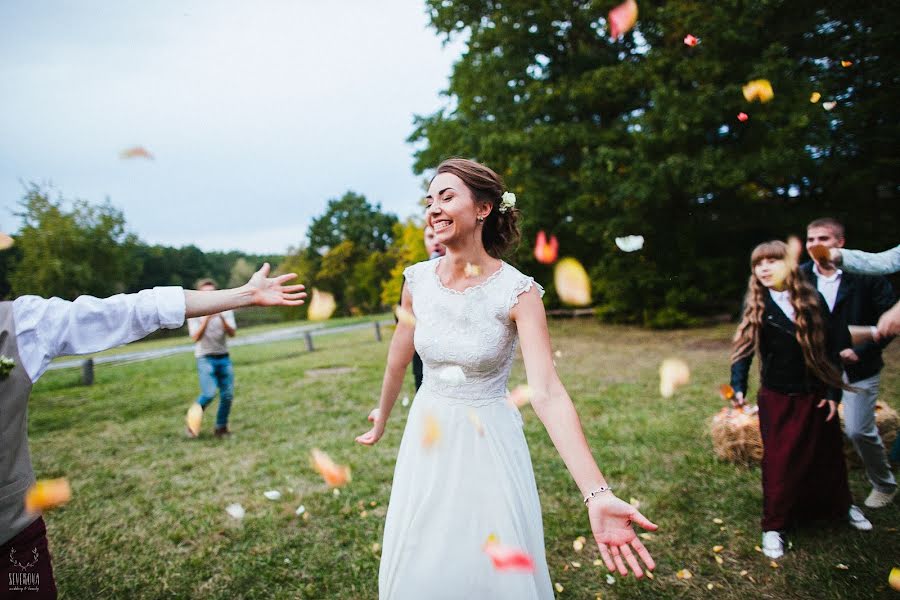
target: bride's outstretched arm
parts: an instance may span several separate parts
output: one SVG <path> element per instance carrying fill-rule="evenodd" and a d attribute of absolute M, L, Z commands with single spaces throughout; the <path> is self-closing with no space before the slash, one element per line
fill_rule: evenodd
<path fill-rule="evenodd" d="M 633 522 L 646 529 L 654 530 L 658 528 L 632 506 L 608 491 L 608 484 L 592 455 L 573 404 L 558 376 L 553 364 L 549 334 L 543 305 L 537 290 L 533 288 L 520 296 L 518 304 L 512 308 L 511 317 L 516 323 L 523 355 L 533 408 L 547 430 L 556 448 L 585 499 L 598 490 L 605 490 L 593 495 L 587 502 L 590 524 L 603 559 L 608 568 L 627 576 L 626 562 L 637 577 L 643 577 L 643 571 L 635 555 L 639 555 L 650 571 L 655 567 L 653 560 L 630 526 Z"/>
<path fill-rule="evenodd" d="M 368 445 L 373 445 L 380 439 L 384 432 L 387 420 L 394 405 L 401 389 L 406 370 L 413 357 L 414 349 L 413 338 L 414 326 L 401 320 L 397 324 L 395 332 L 392 338 L 382 385 L 379 406 L 370 416 L 373 426 L 369 431 L 357 437 L 356 441 L 361 444 Z M 412 312 L 412 297 L 404 284 L 401 297 L 401 305 L 406 311 Z"/>

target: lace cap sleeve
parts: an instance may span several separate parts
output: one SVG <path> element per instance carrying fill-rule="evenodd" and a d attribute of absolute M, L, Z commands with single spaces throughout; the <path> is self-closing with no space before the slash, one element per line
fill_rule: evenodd
<path fill-rule="evenodd" d="M 543 287 L 535 281 L 533 277 L 518 274 L 513 287 L 513 290 L 508 302 L 507 311 L 512 310 L 513 307 L 518 304 L 520 296 L 530 290 L 534 285 L 538 290 L 541 299 L 544 295 L 545 291 Z"/>
<path fill-rule="evenodd" d="M 403 271 L 404 281 L 412 295 L 414 293 L 417 281 L 419 277 L 420 266 L 424 263 L 417 263 L 407 267 Z"/>

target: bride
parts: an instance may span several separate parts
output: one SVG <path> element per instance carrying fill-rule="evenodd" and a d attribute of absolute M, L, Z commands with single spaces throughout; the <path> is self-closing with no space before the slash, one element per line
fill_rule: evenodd
<path fill-rule="evenodd" d="M 379 577 L 379 598 L 394 600 L 430 598 L 550 599 L 554 596 L 545 556 L 540 504 L 519 410 L 507 400 L 507 382 L 518 338 L 521 345 L 533 406 L 582 494 L 593 534 L 607 568 L 627 576 L 626 563 L 638 579 L 644 575 L 638 556 L 650 571 L 655 563 L 632 529 L 632 522 L 652 531 L 657 527 L 632 506 L 616 497 L 593 459 L 573 405 L 554 368 L 540 285 L 499 258 L 518 241 L 517 215 L 512 194 L 505 193 L 502 179 L 489 168 L 470 160 L 454 158 L 441 163 L 426 195 L 426 221 L 447 251 L 444 257 L 407 267 L 400 309 L 416 318 L 401 319 L 391 342 L 378 409 L 372 412 L 373 427 L 355 441 L 373 446 L 382 436 L 415 348 L 424 362 L 424 380 L 412 406 L 399 451 L 385 526 Z M 489 538 L 500 546 L 519 549 L 531 556 L 533 569 L 497 571 L 485 550 Z"/>

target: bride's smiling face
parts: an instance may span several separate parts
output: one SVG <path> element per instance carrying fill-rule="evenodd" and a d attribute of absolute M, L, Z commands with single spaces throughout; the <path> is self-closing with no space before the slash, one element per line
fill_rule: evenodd
<path fill-rule="evenodd" d="M 478 216 L 485 217 L 490 212 L 490 208 L 476 201 L 471 191 L 459 177 L 451 173 L 440 173 L 431 181 L 426 199 L 426 225 L 431 226 L 434 231 L 436 241 L 445 246 L 451 247 L 459 246 L 460 241 L 476 239 L 481 226 L 478 220 Z"/>

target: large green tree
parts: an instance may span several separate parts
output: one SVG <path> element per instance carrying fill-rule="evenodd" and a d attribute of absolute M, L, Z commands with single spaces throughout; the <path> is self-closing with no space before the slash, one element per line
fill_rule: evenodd
<path fill-rule="evenodd" d="M 22 224 L 15 242 L 21 255 L 10 277 L 10 281 L 14 295 L 33 294 L 73 299 L 82 294 L 106 296 L 126 290 L 136 274 L 137 266 L 132 259 L 137 238 L 126 230 L 124 215 L 108 202 L 94 206 L 80 200 L 72 202 L 51 198 L 49 190 L 33 184 L 27 187 L 25 195 L 20 204 Z"/>
<path fill-rule="evenodd" d="M 620 39 L 610 40 L 605 16 L 615 3 L 579 0 L 532 2 L 525 0 L 428 0 L 431 25 L 441 34 L 466 38 L 466 50 L 450 78 L 447 107 L 432 116 L 418 117 L 411 140 L 422 145 L 415 159 L 420 173 L 451 154 L 474 157 L 500 170 L 519 197 L 526 242 L 541 228 L 559 236 L 562 254 L 579 257 L 591 273 L 600 313 L 609 318 L 661 326 L 688 323 L 693 315 L 734 309 L 746 281 L 748 252 L 757 241 L 802 233 L 807 220 L 827 213 L 845 220 L 852 245 L 870 248 L 895 244 L 898 158 L 897 48 L 893 31 L 899 13 L 896 3 L 830 3 L 726 0 L 710 4 L 687 0 L 641 2 L 638 26 Z M 741 85 L 756 77 L 771 80 L 776 98 L 767 104 L 749 104 L 742 96 Z M 614 238 L 639 233 L 648 240 L 642 252 L 627 255 L 615 249 Z M 549 283 L 549 268 L 535 264 L 525 243 L 516 257 L 522 265 Z M 700 44 L 691 48 L 682 41 L 688 32 L 700 38 Z M 815 90 L 823 95 L 819 104 L 808 100 Z M 738 112 L 749 113 L 749 121 L 737 121 Z M 832 111 L 822 108 L 825 101 L 837 102 Z"/>

